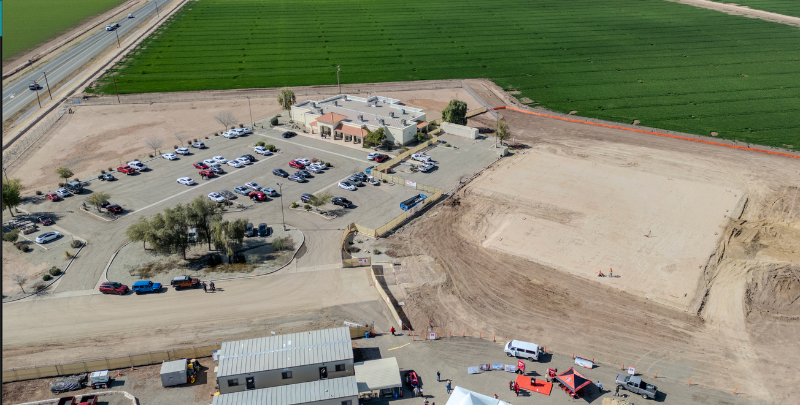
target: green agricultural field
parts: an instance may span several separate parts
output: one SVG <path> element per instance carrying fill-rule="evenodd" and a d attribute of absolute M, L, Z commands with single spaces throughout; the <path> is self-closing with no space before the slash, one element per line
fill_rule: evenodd
<path fill-rule="evenodd" d="M 292 0 L 205 0 L 189 4 L 141 45 L 115 72 L 120 93 L 132 93 L 327 84 L 336 84 L 336 65 L 341 65 L 341 82 L 348 83 L 486 77 L 508 90 L 518 90 L 520 100 L 561 112 L 578 111 L 578 115 L 626 123 L 639 120 L 641 125 L 705 135 L 715 132 L 721 137 L 800 150 L 800 31 L 794 27 L 663 1 L 641 0 L 510 0 L 498 3 L 474 0 L 403 1 L 375 0 Z M 107 75 L 96 90 L 113 95 L 114 87 Z"/>
<path fill-rule="evenodd" d="M 2 2 L 3 8 L 3 36 L 2 57 L 4 62 L 53 38 L 87 18 L 106 11 L 124 2 L 126 0 L 5 0 Z"/>
<path fill-rule="evenodd" d="M 723 3 L 732 3 L 751 8 L 766 11 L 797 17 L 800 17 L 800 1 L 796 0 L 711 0 L 713 1 Z"/>

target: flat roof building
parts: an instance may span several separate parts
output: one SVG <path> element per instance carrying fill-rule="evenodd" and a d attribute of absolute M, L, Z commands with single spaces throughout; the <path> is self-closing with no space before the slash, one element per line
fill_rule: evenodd
<path fill-rule="evenodd" d="M 339 95 L 320 101 L 305 101 L 291 106 L 291 116 L 295 123 L 302 123 L 311 134 L 318 134 L 322 137 L 331 137 L 335 140 L 340 140 L 344 142 L 363 143 L 363 138 L 370 132 L 383 127 L 388 141 L 405 144 L 413 140 L 416 132 L 423 132 L 427 129 L 426 114 L 420 109 L 406 106 L 397 100 L 379 96 L 374 96 L 367 98 L 356 97 L 351 95 Z"/>
<path fill-rule="evenodd" d="M 226 394 L 239 391 L 252 390 L 350 376 L 354 376 L 353 353 L 349 327 L 335 328 L 227 342 L 223 343 L 219 352 L 219 363 L 216 376 L 220 394 Z"/>
<path fill-rule="evenodd" d="M 356 380 L 354 376 L 324 380 L 246 391 L 214 396 L 212 405 L 298 405 L 302 404 L 325 405 L 358 405 L 358 390 Z"/>

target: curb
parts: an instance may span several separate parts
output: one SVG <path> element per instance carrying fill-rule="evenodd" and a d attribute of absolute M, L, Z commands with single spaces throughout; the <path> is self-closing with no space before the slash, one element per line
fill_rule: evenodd
<path fill-rule="evenodd" d="M 128 241 L 130 242 L 128 242 L 124 244 L 119 248 L 117 250 L 113 255 L 109 261 L 104 271 L 104 275 L 103 276 L 106 282 L 110 282 L 109 281 L 107 277 L 107 273 L 113 261 L 121 250 L 123 248 L 132 242 Z"/>
<path fill-rule="evenodd" d="M 39 294 L 44 291 L 58 281 L 62 277 L 66 274 L 73 261 L 77 258 L 82 249 L 88 244 L 85 240 L 83 244 L 79 249 L 72 258 L 68 264 L 64 269 L 60 275 L 53 279 L 53 281 L 48 284 L 45 288 L 38 292 L 31 293 L 27 295 L 20 298 L 15 299 L 1 302 L 4 304 L 16 302 L 30 297 Z"/>

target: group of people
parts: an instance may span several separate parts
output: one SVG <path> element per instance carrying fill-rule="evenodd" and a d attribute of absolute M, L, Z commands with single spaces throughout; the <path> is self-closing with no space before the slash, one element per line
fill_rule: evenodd
<path fill-rule="evenodd" d="M 516 396 L 519 396 L 520 390 L 519 384 L 515 381 L 510 381 L 509 384 L 509 388 L 510 390 L 515 392 Z"/>
<path fill-rule="evenodd" d="M 215 292 L 215 286 L 212 280 L 208 286 L 204 280 L 202 283 L 203 290 L 207 293 L 210 286 L 210 290 L 213 292 Z"/>

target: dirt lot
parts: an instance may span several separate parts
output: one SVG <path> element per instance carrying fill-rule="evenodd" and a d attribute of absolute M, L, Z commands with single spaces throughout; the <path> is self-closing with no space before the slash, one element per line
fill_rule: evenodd
<path fill-rule="evenodd" d="M 507 111 L 502 113 L 516 139 L 525 143 L 525 154 L 507 159 L 447 201 L 385 241 L 382 246 L 414 271 L 428 258 L 439 264 L 425 266 L 428 272 L 439 270 L 443 277 L 398 277 L 407 314 L 418 329 L 430 320 L 434 329 L 477 332 L 538 341 L 559 354 L 574 353 L 608 363 L 630 365 L 675 380 L 737 393 L 757 402 L 785 403 L 800 395 L 792 370 L 800 359 L 796 336 L 800 333 L 800 219 L 800 161 L 567 122 Z M 597 278 L 598 267 L 610 261 L 627 268 L 617 279 Z M 493 127 L 492 118 L 482 114 L 469 122 L 472 126 Z M 735 208 L 743 195 L 741 217 Z"/>

